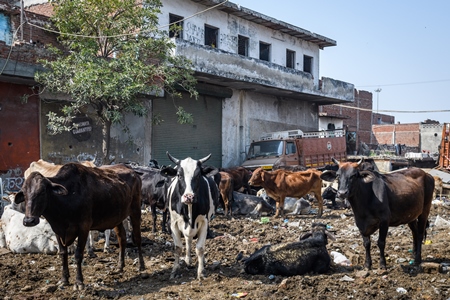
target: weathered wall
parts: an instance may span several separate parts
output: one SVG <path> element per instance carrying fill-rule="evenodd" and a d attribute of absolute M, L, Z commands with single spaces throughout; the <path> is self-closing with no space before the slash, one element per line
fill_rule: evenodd
<path fill-rule="evenodd" d="M 441 143 L 442 136 L 442 132 L 444 124 L 420 124 L 420 140 L 421 150 L 430 153 L 430 154 L 439 153 L 439 147 Z"/>
<path fill-rule="evenodd" d="M 300 129 L 304 131 L 314 131 L 318 129 L 318 121 L 317 106 L 308 102 L 275 97 L 247 91 L 234 91 L 233 96 L 223 101 L 223 108 L 222 121 L 224 125 L 222 134 L 223 152 L 223 166 L 233 166 L 240 165 L 245 158 L 245 154 L 253 140 L 257 140 L 261 137 L 263 133 L 293 129 Z"/>
<path fill-rule="evenodd" d="M 374 143 L 379 144 L 386 144 L 391 145 L 400 143 L 401 145 L 405 145 L 409 147 L 416 147 L 420 148 L 420 130 L 419 123 L 413 123 L 409 124 L 400 124 L 378 125 L 373 125 L 372 129 L 375 139 Z"/>

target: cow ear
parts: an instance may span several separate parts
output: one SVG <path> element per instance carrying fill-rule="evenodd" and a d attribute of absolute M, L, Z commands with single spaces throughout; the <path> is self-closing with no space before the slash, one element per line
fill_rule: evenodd
<path fill-rule="evenodd" d="M 299 240 L 303 240 L 308 238 L 312 236 L 312 232 L 308 232 L 306 233 L 301 236 L 300 236 Z"/>
<path fill-rule="evenodd" d="M 165 167 L 161 169 L 160 174 L 167 177 L 170 176 L 172 177 L 176 175 L 177 173 L 177 172 L 174 168 L 170 167 Z"/>
<path fill-rule="evenodd" d="M 320 176 L 321 179 L 329 182 L 333 182 L 336 178 L 336 171 L 330 170 L 325 170 Z"/>
<path fill-rule="evenodd" d="M 216 175 L 219 171 L 219 169 L 212 166 L 202 166 L 201 168 L 203 177 L 204 176 L 212 176 Z"/>
<path fill-rule="evenodd" d="M 14 202 L 17 204 L 21 203 L 25 200 L 23 192 L 24 191 L 20 191 L 15 195 Z"/>
<path fill-rule="evenodd" d="M 365 171 L 360 171 L 359 173 L 362 178 L 364 182 L 364 183 L 368 183 L 372 182 L 375 178 L 375 177 L 374 173 L 370 172 L 371 171 L 363 170 Z"/>
<path fill-rule="evenodd" d="M 68 193 L 67 189 L 63 186 L 59 184 L 52 183 L 52 190 L 54 194 L 62 196 L 67 195 Z"/>

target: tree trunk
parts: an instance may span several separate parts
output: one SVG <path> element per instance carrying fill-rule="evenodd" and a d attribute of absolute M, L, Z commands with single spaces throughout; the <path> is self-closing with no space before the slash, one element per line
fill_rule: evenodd
<path fill-rule="evenodd" d="M 102 132 L 103 136 L 103 140 L 102 145 L 103 154 L 102 165 L 106 165 L 110 164 L 115 160 L 110 158 L 110 144 L 111 136 L 110 138 L 111 125 L 111 121 L 107 120 L 105 120 L 104 119 Z"/>

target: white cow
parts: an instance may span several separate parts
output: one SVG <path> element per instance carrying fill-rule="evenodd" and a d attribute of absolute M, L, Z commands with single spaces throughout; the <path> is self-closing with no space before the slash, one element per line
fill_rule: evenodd
<path fill-rule="evenodd" d="M 14 253 L 35 253 L 56 254 L 58 251 L 58 243 L 55 235 L 49 224 L 46 220 L 42 220 L 36 227 L 25 227 L 23 224 L 24 214 L 12 208 L 12 205 L 8 205 L 4 207 L 4 211 L 0 220 L 0 247 L 7 248 Z"/>

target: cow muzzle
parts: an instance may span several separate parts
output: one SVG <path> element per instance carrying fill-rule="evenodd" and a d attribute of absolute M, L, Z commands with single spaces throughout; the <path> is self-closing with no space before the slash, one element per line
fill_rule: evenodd
<path fill-rule="evenodd" d="M 39 217 L 24 217 L 23 221 L 23 225 L 27 227 L 30 227 L 38 225 L 40 221 Z"/>
<path fill-rule="evenodd" d="M 182 203 L 187 204 L 192 204 L 194 201 L 194 194 L 190 194 L 192 193 L 188 194 L 184 194 L 182 197 Z"/>
<path fill-rule="evenodd" d="M 346 190 L 338 190 L 336 193 L 336 198 L 341 199 L 339 200 L 343 200 L 347 198 L 348 196 L 348 191 Z"/>

